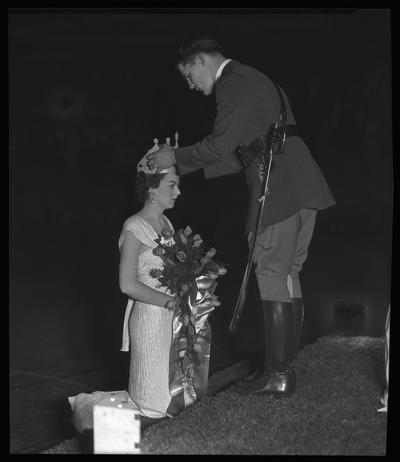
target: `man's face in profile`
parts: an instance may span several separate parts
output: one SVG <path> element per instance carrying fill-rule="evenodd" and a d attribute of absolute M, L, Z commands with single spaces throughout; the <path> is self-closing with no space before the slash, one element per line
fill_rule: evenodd
<path fill-rule="evenodd" d="M 178 69 L 183 77 L 185 78 L 188 83 L 190 89 L 194 89 L 201 92 L 206 96 L 211 94 L 213 90 L 214 83 L 207 61 L 198 56 L 193 61 L 185 65 L 181 64 L 178 65 Z"/>

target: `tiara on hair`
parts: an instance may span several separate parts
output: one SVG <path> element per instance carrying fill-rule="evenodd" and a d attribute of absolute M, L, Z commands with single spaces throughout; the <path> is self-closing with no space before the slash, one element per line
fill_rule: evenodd
<path fill-rule="evenodd" d="M 142 171 L 146 174 L 153 174 L 157 173 L 157 168 L 156 166 L 152 169 L 149 168 L 147 164 L 147 155 L 160 149 L 159 144 L 158 146 L 159 141 L 156 137 L 153 141 L 154 141 L 154 146 L 150 149 L 147 152 L 143 157 L 138 163 L 137 166 L 137 170 L 138 172 Z M 178 140 L 179 136 L 178 132 L 175 132 L 175 143 L 174 148 L 178 148 Z M 158 172 L 159 173 L 167 173 L 169 169 L 164 169 Z M 166 139 L 166 144 L 170 146 L 170 139 L 168 136 Z"/>

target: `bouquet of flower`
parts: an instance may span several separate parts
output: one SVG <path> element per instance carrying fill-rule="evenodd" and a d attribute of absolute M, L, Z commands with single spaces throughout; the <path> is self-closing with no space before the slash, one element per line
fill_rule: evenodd
<path fill-rule="evenodd" d="M 201 355 L 201 339 L 204 323 L 209 313 L 220 304 L 218 297 L 213 294 L 216 286 L 216 281 L 219 276 L 225 274 L 227 270 L 223 264 L 212 259 L 216 253 L 215 248 L 206 248 L 199 234 L 192 234 L 192 229 L 188 226 L 184 229 L 180 229 L 174 234 L 168 229 L 163 230 L 159 239 L 154 240 L 159 245 L 153 249 L 153 253 L 163 259 L 163 269 L 152 269 L 149 274 L 158 280 L 161 286 L 167 287 L 176 298 L 175 318 L 179 324 L 180 354 L 181 369 L 187 377 L 190 377 L 191 364 L 200 365 L 199 352 Z"/>

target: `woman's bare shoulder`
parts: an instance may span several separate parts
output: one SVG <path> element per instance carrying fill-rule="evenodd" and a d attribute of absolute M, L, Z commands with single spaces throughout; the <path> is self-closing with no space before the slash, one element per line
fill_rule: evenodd
<path fill-rule="evenodd" d="M 124 223 L 123 227 L 124 229 L 130 227 L 143 224 L 143 222 L 144 218 L 139 214 L 141 213 L 136 213 L 127 218 Z"/>

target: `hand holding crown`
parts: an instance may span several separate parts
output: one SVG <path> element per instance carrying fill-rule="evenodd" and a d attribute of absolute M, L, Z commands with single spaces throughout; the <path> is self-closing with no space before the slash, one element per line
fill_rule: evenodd
<path fill-rule="evenodd" d="M 147 165 L 150 170 L 154 170 L 155 168 L 159 171 L 166 169 L 176 164 L 174 153 L 174 149 L 178 146 L 178 133 L 175 133 L 175 146 L 173 147 L 170 146 L 170 140 L 168 137 L 166 140 L 166 144 L 162 145 L 160 149 L 150 152 L 146 155 Z"/>

